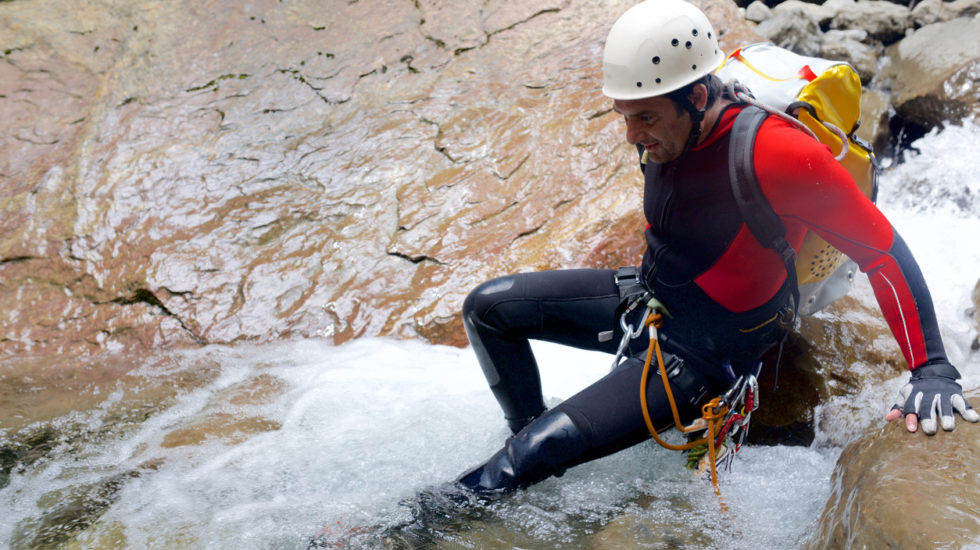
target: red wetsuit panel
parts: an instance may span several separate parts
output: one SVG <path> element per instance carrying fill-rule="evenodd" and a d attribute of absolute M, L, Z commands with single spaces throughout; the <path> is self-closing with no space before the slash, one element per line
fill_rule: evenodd
<path fill-rule="evenodd" d="M 872 202 L 858 189 L 850 175 L 832 156 L 830 149 L 778 117 L 769 117 L 759 130 L 754 155 L 755 170 L 762 191 L 787 228 L 787 241 L 798 251 L 807 229 L 812 230 L 856 262 L 868 276 L 883 313 L 910 366 L 914 367 L 945 356 L 936 327 L 923 327 L 916 301 L 916 293 L 929 292 L 917 281 L 921 276 L 910 255 L 901 266 L 892 249 L 897 237 L 890 223 Z M 774 252 L 763 247 L 744 225 L 729 247 L 710 268 L 695 279 L 695 283 L 716 302 L 733 312 L 747 311 L 764 303 L 776 293 L 786 276 L 782 263 Z M 737 111 L 729 108 L 723 115 L 708 141 L 730 131 Z M 933 339 L 939 341 L 929 349 L 925 332 L 936 333 Z M 911 268 L 916 271 L 912 286 L 906 273 Z M 933 321 L 934 313 L 929 300 L 928 318 Z"/>

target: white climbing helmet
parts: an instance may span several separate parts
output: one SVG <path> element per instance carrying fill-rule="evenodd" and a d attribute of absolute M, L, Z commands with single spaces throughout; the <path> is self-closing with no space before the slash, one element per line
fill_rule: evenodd
<path fill-rule="evenodd" d="M 645 0 L 626 11 L 615 23 L 608 34 L 604 50 L 603 61 L 604 80 L 603 93 L 612 99 L 627 100 L 659 96 L 681 88 L 712 72 L 724 62 L 725 56 L 718 44 L 716 35 L 707 17 L 695 6 L 682 0 Z"/>

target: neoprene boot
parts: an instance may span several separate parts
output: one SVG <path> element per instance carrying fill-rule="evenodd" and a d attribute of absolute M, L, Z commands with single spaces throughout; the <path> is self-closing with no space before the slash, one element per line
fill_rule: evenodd
<path fill-rule="evenodd" d="M 524 488 L 554 475 L 562 475 L 567 467 L 575 463 L 575 459 L 585 450 L 585 443 L 579 430 L 565 412 L 552 410 L 541 416 L 516 435 L 509 438 L 502 449 L 496 453 L 485 463 L 462 475 L 456 482 L 473 493 L 502 493 Z"/>

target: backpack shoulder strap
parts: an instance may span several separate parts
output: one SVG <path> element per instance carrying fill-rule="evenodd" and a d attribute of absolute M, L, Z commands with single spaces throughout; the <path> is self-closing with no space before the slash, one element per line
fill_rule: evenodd
<path fill-rule="evenodd" d="M 785 227 L 762 192 L 756 176 L 753 159 L 755 141 L 758 130 L 769 114 L 764 110 L 750 105 L 745 108 L 737 115 L 731 134 L 729 156 L 729 171 L 732 190 L 741 215 L 753 235 L 763 246 L 775 250 L 780 256 L 785 266 L 794 299 L 794 308 L 798 308 L 800 299 L 797 281 L 796 262 L 796 254 L 785 238 L 786 231 Z"/>

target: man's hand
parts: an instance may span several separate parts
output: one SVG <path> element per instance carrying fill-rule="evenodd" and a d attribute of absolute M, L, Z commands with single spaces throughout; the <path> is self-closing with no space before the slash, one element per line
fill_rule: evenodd
<path fill-rule="evenodd" d="M 953 431 L 955 424 L 953 414 L 954 409 L 968 422 L 980 422 L 980 415 L 963 398 L 961 385 L 955 381 L 960 378 L 959 372 L 950 364 L 944 362 L 924 365 L 912 371 L 909 383 L 900 390 L 900 401 L 896 403 L 886 417 L 886 421 L 893 421 L 904 415 L 908 432 L 916 432 L 919 420 L 925 433 L 931 435 L 937 433 L 937 421 L 940 421 L 944 430 Z"/>

